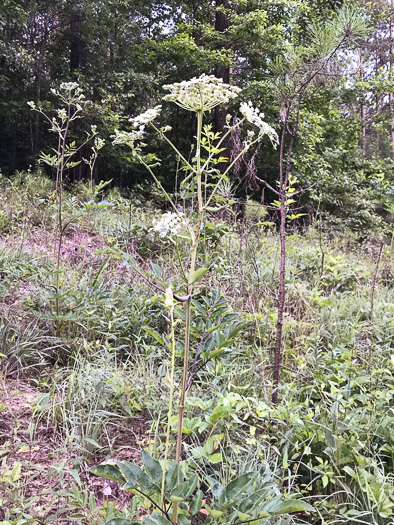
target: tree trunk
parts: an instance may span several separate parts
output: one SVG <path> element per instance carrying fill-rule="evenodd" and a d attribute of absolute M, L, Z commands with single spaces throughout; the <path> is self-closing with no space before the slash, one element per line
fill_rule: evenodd
<path fill-rule="evenodd" d="M 70 14 L 69 33 L 70 54 L 69 57 L 70 71 L 71 73 L 85 66 L 87 62 L 87 52 L 86 43 L 83 34 L 83 8 L 79 2 L 72 2 L 71 10 Z"/>
<path fill-rule="evenodd" d="M 365 124 L 366 116 L 366 109 L 364 104 L 362 100 L 361 104 L 360 113 L 362 127 L 361 144 L 361 148 L 363 156 L 365 156 L 366 150 L 366 128 Z M 360 49 L 360 80 L 363 81 L 364 79 L 364 68 L 363 63 L 364 51 L 362 47 Z"/>
<path fill-rule="evenodd" d="M 217 106 L 215 109 L 214 121 L 215 133 L 221 133 L 224 131 L 226 123 L 227 110 L 221 106 Z M 230 27 L 230 22 L 226 14 L 217 9 L 216 13 L 215 24 L 215 30 L 219 32 L 223 33 Z M 215 77 L 222 79 L 223 82 L 229 84 L 230 82 L 230 66 L 220 66 L 215 73 Z M 224 150 L 220 155 L 229 159 L 230 159 L 229 141 L 230 137 L 228 136 L 222 143 L 222 147 Z M 230 8 L 230 0 L 217 0 L 216 4 L 217 8 L 222 6 L 227 9 Z M 218 165 L 218 169 L 222 171 L 226 169 L 226 163 L 222 163 Z"/>
<path fill-rule="evenodd" d="M 393 19 L 394 15 L 394 0 L 391 0 L 390 9 L 389 35 L 390 41 L 390 46 L 389 50 L 390 54 L 389 63 L 389 78 L 392 83 L 393 81 L 393 76 L 394 58 L 393 54 L 394 50 L 394 45 L 393 41 L 394 33 L 394 23 Z M 392 146 L 392 152 L 394 157 L 394 110 L 394 95 L 392 90 L 390 90 L 389 97 L 389 101 L 391 120 L 390 130 Z"/>

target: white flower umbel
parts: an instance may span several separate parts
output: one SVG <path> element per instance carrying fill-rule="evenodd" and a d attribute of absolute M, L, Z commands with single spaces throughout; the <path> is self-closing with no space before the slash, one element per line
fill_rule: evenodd
<path fill-rule="evenodd" d="M 158 233 L 161 238 L 173 235 L 177 235 L 185 224 L 183 218 L 178 214 L 171 212 L 165 212 L 162 216 L 159 221 L 156 222 L 153 227 L 153 230 Z"/>
<path fill-rule="evenodd" d="M 163 86 L 163 88 L 171 92 L 162 99 L 174 102 L 181 107 L 189 111 L 198 112 L 203 112 L 212 110 L 215 106 L 227 104 L 230 100 L 236 98 L 241 89 L 224 83 L 213 75 L 209 76 L 204 74 L 199 77 L 190 80 Z"/>
<path fill-rule="evenodd" d="M 130 121 L 135 128 L 138 128 L 151 122 L 155 119 L 157 118 L 161 111 L 162 107 L 162 106 L 159 105 L 154 108 L 149 109 L 143 113 L 134 118 L 130 119 Z"/>
<path fill-rule="evenodd" d="M 119 145 L 124 144 L 130 147 L 130 148 L 134 157 L 141 149 L 145 144 L 141 142 L 145 134 L 144 131 L 144 126 L 141 126 L 138 130 L 134 130 L 130 132 L 126 132 L 115 129 L 115 135 L 111 136 L 114 145 L 119 144 Z"/>
<path fill-rule="evenodd" d="M 278 144 L 278 137 L 276 131 L 268 124 L 264 120 L 264 114 L 257 109 L 253 107 L 252 103 L 249 100 L 249 103 L 243 102 L 240 106 L 240 110 L 248 122 L 256 126 L 259 130 L 259 138 L 267 134 L 271 141 L 274 145 Z"/>

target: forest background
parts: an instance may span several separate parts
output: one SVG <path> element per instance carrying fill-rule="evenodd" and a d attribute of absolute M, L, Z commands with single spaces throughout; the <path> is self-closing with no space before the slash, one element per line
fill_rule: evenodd
<path fill-rule="evenodd" d="M 53 100 L 52 88 L 67 80 L 77 80 L 91 103 L 87 117 L 74 134 L 81 137 L 90 124 L 98 125 L 99 136 L 107 140 L 125 119 L 160 101 L 163 84 L 188 79 L 203 72 L 213 74 L 244 89 L 242 96 L 261 106 L 269 123 L 278 127 L 286 102 L 281 84 L 285 75 L 294 75 L 290 68 L 303 69 L 311 38 L 309 28 L 315 24 L 330 20 L 342 1 L 226 2 L 17 2 L 5 0 L 1 8 L 0 145 L 1 170 L 6 175 L 35 164 L 40 152 L 53 148 L 53 139 L 39 114 L 32 114 L 27 104 L 30 99 L 48 106 Z M 360 2 L 372 27 L 367 38 L 357 40 L 340 53 L 321 74 L 302 104 L 299 135 L 294 147 L 293 172 L 303 189 L 319 182 L 319 189 L 299 198 L 312 210 L 319 206 L 322 211 L 335 211 L 335 217 L 360 229 L 386 213 L 389 203 L 383 202 L 390 179 L 394 147 L 392 78 L 393 74 L 393 33 L 392 6 L 388 1 Z M 130 186 L 148 179 L 144 169 L 109 146 L 102 150 L 95 168 L 96 177 L 123 186 Z M 260 177 L 274 184 L 278 174 L 278 152 L 264 144 L 255 157 L 249 170 L 239 168 L 234 180 L 239 195 L 260 193 L 253 175 L 253 168 L 260 171 Z M 176 107 L 167 106 L 166 121 L 172 126 L 170 137 L 185 153 L 197 127 L 191 115 L 185 115 Z M 165 142 L 155 144 L 154 152 L 163 161 L 160 176 L 166 187 L 174 189 L 176 162 Z M 87 176 L 88 168 L 81 162 L 68 176 L 74 182 Z M 217 110 L 214 117 L 215 130 L 223 129 L 223 112 Z M 87 147 L 78 152 L 78 160 L 88 156 Z M 273 194 L 267 191 L 266 202 L 272 200 Z M 288 71 L 283 71 L 283 62 L 287 63 Z"/>

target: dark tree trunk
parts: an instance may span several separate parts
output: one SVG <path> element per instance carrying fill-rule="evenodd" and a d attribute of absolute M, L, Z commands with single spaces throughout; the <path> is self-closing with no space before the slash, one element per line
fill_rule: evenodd
<path fill-rule="evenodd" d="M 215 131 L 217 133 L 221 133 L 225 130 L 227 111 L 223 106 L 217 106 L 215 109 L 214 121 Z M 230 25 L 229 19 L 225 13 L 218 9 L 216 13 L 215 24 L 215 30 L 224 34 Z M 215 72 L 215 77 L 222 79 L 223 82 L 229 84 L 230 82 L 230 66 L 219 66 Z M 221 147 L 226 149 L 221 154 L 221 156 L 230 158 L 229 141 L 229 136 L 223 142 Z M 227 9 L 230 8 L 230 0 L 217 0 L 216 4 L 217 8 L 221 7 L 221 6 Z M 226 169 L 226 163 L 223 163 L 217 166 L 221 171 Z"/>
<path fill-rule="evenodd" d="M 364 102 L 363 100 L 361 103 L 360 114 L 362 127 L 361 144 L 361 148 L 363 156 L 365 156 L 366 150 L 366 109 Z M 361 46 L 360 51 L 360 80 L 364 82 L 364 67 L 363 63 L 364 55 L 364 50 Z"/>
<path fill-rule="evenodd" d="M 87 48 L 83 33 L 83 8 L 79 2 L 73 3 L 70 14 L 69 36 L 70 50 L 70 72 L 72 73 L 82 67 L 86 66 L 87 60 Z"/>
<path fill-rule="evenodd" d="M 394 52 L 394 44 L 393 40 L 394 36 L 394 24 L 393 20 L 394 16 L 394 0 L 391 0 L 390 7 L 390 13 L 389 32 L 390 44 L 389 51 L 390 55 L 389 62 L 389 79 L 393 82 L 394 58 L 393 54 Z M 389 100 L 391 119 L 391 124 L 390 128 L 392 147 L 392 152 L 394 157 L 394 115 L 393 117 L 394 109 L 393 107 L 394 103 L 394 95 L 391 89 L 389 95 Z"/>

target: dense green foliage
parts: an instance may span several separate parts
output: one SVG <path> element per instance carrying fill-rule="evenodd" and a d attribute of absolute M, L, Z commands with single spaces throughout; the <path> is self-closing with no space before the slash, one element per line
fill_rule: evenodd
<path fill-rule="evenodd" d="M 208 223 L 204 235 L 205 253 L 198 256 L 210 266 L 193 301 L 192 356 L 204 339 L 197 371 L 185 404 L 183 469 L 187 480 L 196 472 L 206 480 L 201 487 L 210 513 L 220 512 L 207 487 L 215 481 L 224 486 L 241 474 L 266 468 L 266 487 L 260 496 L 289 499 L 311 504 L 319 513 L 299 513 L 288 523 L 366 523 L 388 524 L 394 503 L 392 413 L 394 312 L 392 248 L 385 246 L 378 269 L 372 320 L 371 315 L 371 289 L 379 254 L 379 244 L 370 239 L 361 244 L 347 229 L 340 238 L 323 230 L 320 217 L 306 235 L 294 234 L 288 239 L 287 302 L 284 330 L 283 370 L 278 405 L 270 404 L 272 354 L 274 347 L 278 274 L 278 237 L 273 228 L 264 224 L 264 211 L 251 205 L 243 221 L 216 218 Z M 149 422 L 150 432 L 137 438 L 152 457 L 162 458 L 165 450 L 170 360 L 167 313 L 163 296 L 154 285 L 174 280 L 178 255 L 187 262 L 187 242 L 180 239 L 177 256 L 169 236 L 160 237 L 161 212 L 135 192 L 130 199 L 111 189 L 105 197 L 108 206 L 93 210 L 88 231 L 85 215 L 77 216 L 65 238 L 61 269 L 62 281 L 59 315 L 55 312 L 54 265 L 51 254 L 55 216 L 53 185 L 40 173 L 21 173 L 11 182 L 2 178 L 3 233 L 4 245 L 1 251 L 1 363 L 4 385 L 16 377 L 34 380 L 38 386 L 30 437 L 1 436 L 5 452 L 1 482 L 2 518 L 10 521 L 30 516 L 46 524 L 58 511 L 88 517 L 88 523 L 104 523 L 105 519 L 134 519 L 145 496 L 133 496 L 133 506 L 117 510 L 115 493 L 104 497 L 85 473 L 84 462 L 91 466 L 119 456 L 115 434 L 123 428 L 132 429 L 139 417 Z M 48 472 L 24 454 L 14 456 L 12 451 L 42 447 L 38 432 L 44 420 L 57 433 L 59 459 Z M 61 483 L 47 503 L 29 502 L 30 476 L 40 480 L 40 491 L 60 476 Z M 87 189 L 78 184 L 65 193 L 65 204 L 75 210 L 83 208 Z M 177 307 L 175 382 L 179 386 L 182 347 L 181 330 L 183 306 Z M 177 416 L 173 416 L 170 429 L 170 458 L 175 446 Z M 138 252 L 143 275 L 132 269 Z M 130 253 L 129 262 L 110 255 L 121 252 Z M 215 326 L 218 342 L 205 336 Z M 124 447 L 135 439 L 129 429 Z"/>
<path fill-rule="evenodd" d="M 162 95 L 162 84 L 188 79 L 201 73 L 231 74 L 231 83 L 244 89 L 243 97 L 252 98 L 265 112 L 267 121 L 279 132 L 284 109 L 293 86 L 304 79 L 320 45 L 322 52 L 327 44 L 313 33 L 316 24 L 328 25 L 342 1 L 249 1 L 143 2 L 138 0 L 89 2 L 17 1 L 6 0 L 0 7 L 1 100 L 0 105 L 0 169 L 7 175 L 35 164 L 41 151 L 48 152 L 56 143 L 43 119 L 29 110 L 27 102 L 41 103 L 46 111 L 55 101 L 51 91 L 63 81 L 78 81 L 90 102 L 85 117 L 73 131 L 77 144 L 83 141 L 85 131 L 95 124 L 101 137 L 107 140 L 116 127 L 123 127 L 129 117 L 157 104 Z M 356 229 L 369 225 L 376 227 L 382 217 L 388 217 L 390 205 L 382 195 L 392 183 L 393 138 L 392 133 L 392 15 L 388 3 L 380 1 L 365 4 L 360 0 L 359 4 L 370 27 L 369 37 L 352 41 L 313 81 L 313 86 L 302 100 L 299 136 L 295 143 L 293 161 L 301 186 L 305 187 L 317 183 L 311 212 L 319 206 Z M 278 154 L 264 143 L 256 156 L 239 166 L 233 180 L 238 195 L 255 194 L 259 187 L 254 173 L 263 173 L 266 180 L 274 185 L 278 177 Z M 107 146 L 101 153 L 95 168 L 97 178 L 128 186 L 146 180 L 147 174 L 136 163 Z M 185 156 L 189 155 L 190 138 L 195 134 L 196 120 L 167 104 L 165 122 L 173 127 L 170 136 Z M 167 189 L 173 190 L 176 177 L 176 163 L 165 143 L 157 141 L 153 149 L 162 162 L 160 177 Z M 67 173 L 73 181 L 88 177 L 88 168 L 81 163 Z M 77 152 L 78 161 L 90 154 L 86 147 Z M 354 186 L 344 195 L 342 189 L 350 184 Z M 221 126 L 219 116 L 215 113 L 215 126 Z M 267 204 L 274 197 L 266 192 Z M 306 204 L 309 195 L 300 199 Z M 365 208 L 363 219 L 358 212 Z"/>

